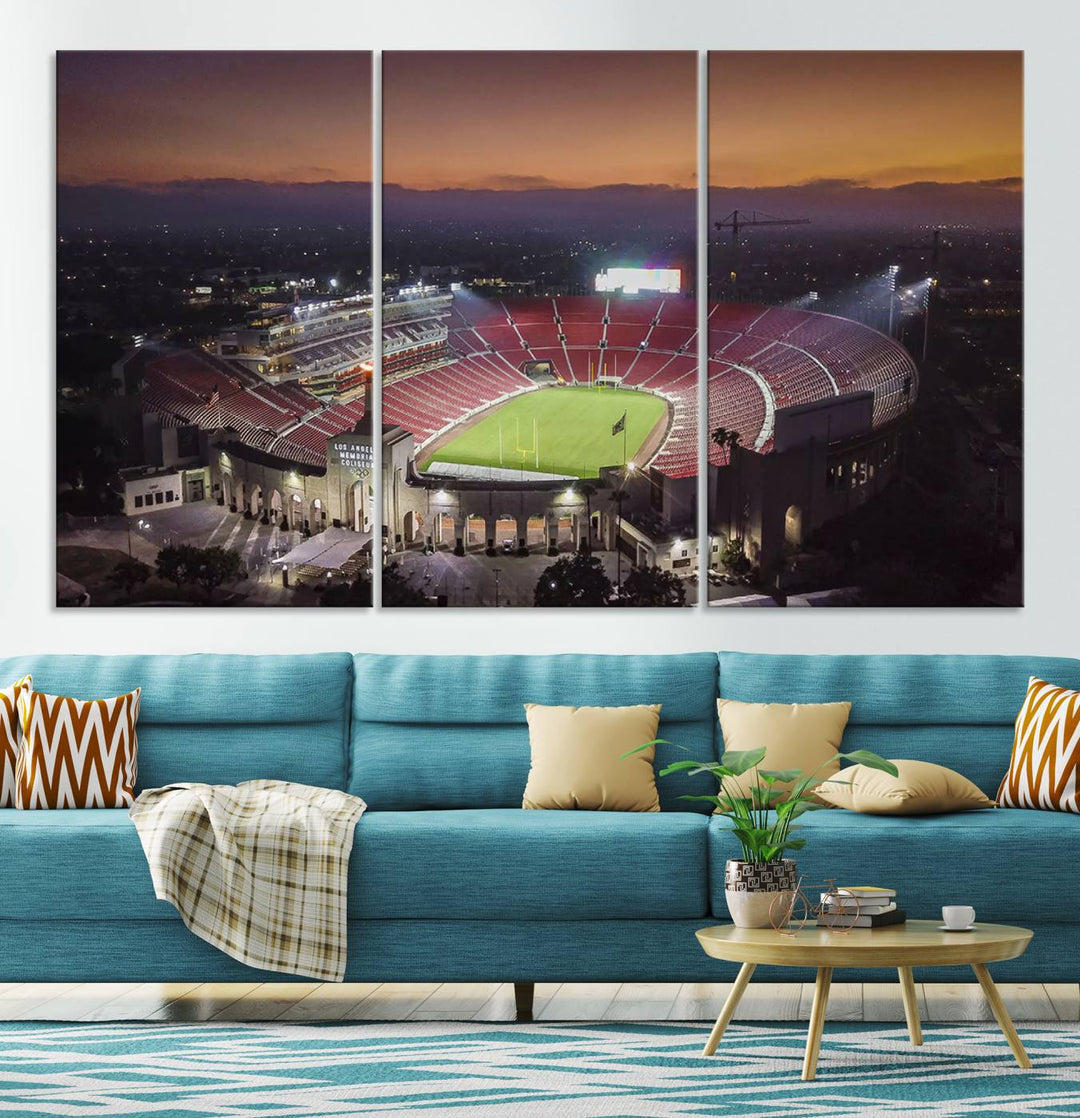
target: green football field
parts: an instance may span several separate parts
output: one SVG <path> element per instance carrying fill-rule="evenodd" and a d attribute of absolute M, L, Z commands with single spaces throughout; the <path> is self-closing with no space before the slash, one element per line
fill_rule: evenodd
<path fill-rule="evenodd" d="M 581 386 L 549 388 L 515 397 L 452 440 L 422 462 L 421 469 L 428 470 L 436 463 L 451 463 L 525 470 L 594 478 L 602 466 L 616 466 L 624 463 L 624 434 L 611 435 L 612 427 L 626 411 L 625 460 L 632 461 L 656 424 L 665 415 L 666 405 L 662 399 L 647 393 L 615 389 L 598 389 Z"/>

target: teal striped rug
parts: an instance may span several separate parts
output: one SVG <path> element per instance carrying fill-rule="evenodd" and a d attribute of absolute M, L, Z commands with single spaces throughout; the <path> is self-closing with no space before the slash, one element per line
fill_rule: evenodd
<path fill-rule="evenodd" d="M 408 1022 L 334 1025 L 254 1024 L 0 1024 L 0 1115 L 104 1116 L 109 1115 L 323 1118 L 357 1115 L 454 1113 L 462 1118 L 711 1115 L 747 1118 L 916 1115 L 920 1118 L 1080 1115 L 1080 1024 L 1032 1024 L 1019 1030 L 1035 1066 L 1029 1073 L 1018 1070 L 996 1025 L 927 1025 L 922 1049 L 911 1046 L 903 1025 L 827 1023 L 816 1082 L 799 1081 L 806 1024 L 730 1025 L 715 1058 L 699 1056 L 708 1029 L 700 1023 L 577 1023 L 524 1025 Z"/>

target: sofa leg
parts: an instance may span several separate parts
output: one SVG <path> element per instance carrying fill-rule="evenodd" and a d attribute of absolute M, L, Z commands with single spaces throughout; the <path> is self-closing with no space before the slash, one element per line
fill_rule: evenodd
<path fill-rule="evenodd" d="M 530 982 L 515 982 L 514 987 L 516 1014 L 516 1021 L 521 1022 L 533 1022 L 533 1009 L 535 984 Z"/>

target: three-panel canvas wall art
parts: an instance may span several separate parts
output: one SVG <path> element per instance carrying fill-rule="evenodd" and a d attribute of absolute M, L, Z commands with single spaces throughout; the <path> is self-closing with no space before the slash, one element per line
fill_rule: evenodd
<path fill-rule="evenodd" d="M 710 52 L 545 52 L 384 52 L 377 70 L 366 52 L 63 52 L 57 58 L 57 604 L 356 607 L 405 607 L 664 607 L 1017 606 L 1022 604 L 1023 185 L 1021 52 Z"/>

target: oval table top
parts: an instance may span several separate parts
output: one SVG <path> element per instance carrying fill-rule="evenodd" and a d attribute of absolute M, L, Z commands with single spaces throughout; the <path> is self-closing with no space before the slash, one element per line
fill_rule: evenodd
<path fill-rule="evenodd" d="M 697 930 L 696 935 L 707 955 L 728 961 L 791 966 L 826 967 L 900 967 L 989 963 L 1014 958 L 1024 953 L 1033 935 L 1032 931 L 1014 926 L 978 923 L 968 932 L 944 932 L 937 920 L 909 920 L 904 924 L 875 928 L 857 928 L 843 933 L 809 924 L 791 936 L 772 929 L 746 929 L 724 924 Z"/>

